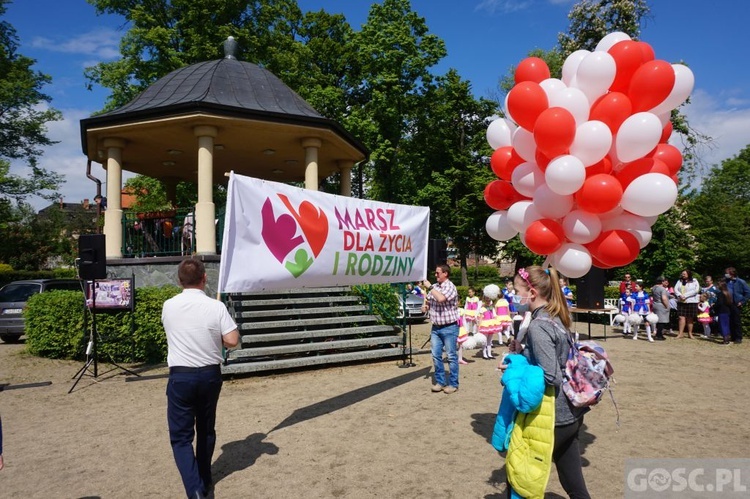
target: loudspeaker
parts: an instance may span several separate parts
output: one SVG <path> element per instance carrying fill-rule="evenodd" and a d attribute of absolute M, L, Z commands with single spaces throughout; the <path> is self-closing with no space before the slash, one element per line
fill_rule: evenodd
<path fill-rule="evenodd" d="M 576 280 L 576 307 L 588 309 L 600 309 L 604 308 L 604 288 L 607 282 L 606 270 L 592 266 L 589 272 L 582 277 Z"/>
<path fill-rule="evenodd" d="M 105 238 L 105 234 L 90 234 L 79 236 L 79 277 L 84 280 L 106 279 L 106 259 Z"/>
<path fill-rule="evenodd" d="M 447 244 L 445 239 L 430 239 L 428 245 L 428 253 L 427 274 L 430 275 L 432 271 L 434 271 L 437 266 L 443 264 L 447 264 Z"/>

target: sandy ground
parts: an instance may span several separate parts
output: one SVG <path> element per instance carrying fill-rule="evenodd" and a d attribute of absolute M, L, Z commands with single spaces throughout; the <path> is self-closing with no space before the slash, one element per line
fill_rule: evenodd
<path fill-rule="evenodd" d="M 466 352 L 471 364 L 460 367 L 460 391 L 451 395 L 430 393 L 431 360 L 427 352 L 413 355 L 413 368 L 396 361 L 234 379 L 225 382 L 218 410 L 218 440 L 213 467 L 217 497 L 287 498 L 303 495 L 308 498 L 361 497 L 504 498 L 505 463 L 489 443 L 501 393 L 495 361 L 481 360 L 477 350 Z M 165 414 L 165 368 L 131 366 L 143 375 L 137 379 L 99 363 L 99 377 L 84 376 L 72 394 L 67 394 L 80 363 L 38 359 L 24 354 L 24 345 L 0 344 L 0 411 L 3 421 L 6 468 L 0 472 L 0 497 L 68 498 L 181 497 L 182 489 L 169 444 Z M 702 340 L 674 339 L 654 344 L 626 339 L 610 329 L 606 347 L 615 366 L 617 384 L 615 393 L 621 414 L 621 427 L 615 426 L 615 410 L 606 398 L 584 419 L 584 473 L 593 498 L 623 497 L 625 459 L 639 457 L 748 457 L 750 433 L 746 431 L 750 400 L 746 391 L 750 342 L 725 347 Z M 426 341 L 429 325 L 413 326 L 413 347 L 418 348 Z M 554 470 L 548 486 L 547 497 L 565 497 Z"/>

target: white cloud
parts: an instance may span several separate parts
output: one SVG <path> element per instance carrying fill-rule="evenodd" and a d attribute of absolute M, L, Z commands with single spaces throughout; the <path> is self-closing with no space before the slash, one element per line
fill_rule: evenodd
<path fill-rule="evenodd" d="M 476 11 L 485 11 L 492 15 L 499 13 L 508 13 L 520 11 L 530 7 L 533 3 L 532 1 L 524 0 L 483 0 L 473 9 Z"/>
<path fill-rule="evenodd" d="M 73 38 L 66 40 L 55 40 L 44 37 L 34 37 L 31 42 L 32 47 L 58 52 L 74 54 L 79 54 L 97 58 L 99 60 L 109 60 L 114 59 L 120 56 L 119 47 L 119 43 L 121 36 L 119 31 L 109 28 L 99 28 L 85 33 L 80 34 Z"/>
<path fill-rule="evenodd" d="M 750 108 L 747 101 L 736 99 L 730 95 L 715 97 L 702 90 L 698 89 L 691 95 L 691 103 L 681 109 L 688 119 L 690 126 L 700 133 L 708 136 L 713 139 L 709 146 L 699 151 L 700 159 L 703 164 L 708 167 L 719 164 L 724 160 L 734 157 L 744 148 L 750 145 L 750 137 L 747 132 L 750 128 Z"/>

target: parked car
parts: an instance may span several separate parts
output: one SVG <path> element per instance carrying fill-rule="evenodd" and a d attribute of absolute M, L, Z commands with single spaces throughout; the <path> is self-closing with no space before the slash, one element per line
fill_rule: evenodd
<path fill-rule="evenodd" d="M 59 290 L 71 290 L 82 291 L 80 281 L 73 279 L 35 279 L 11 282 L 0 289 L 0 339 L 7 343 L 17 342 L 25 332 L 25 320 L 23 316 L 23 311 L 29 298 L 35 294 L 48 291 Z"/>
<path fill-rule="evenodd" d="M 399 302 L 399 312 L 396 319 L 402 319 L 404 316 L 404 308 L 406 309 L 407 313 L 406 319 L 411 322 L 421 322 L 428 318 L 428 314 L 422 311 L 422 306 L 424 302 L 424 297 L 409 293 L 405 296 L 406 306 L 404 307 L 403 299 L 402 295 L 397 294 Z"/>

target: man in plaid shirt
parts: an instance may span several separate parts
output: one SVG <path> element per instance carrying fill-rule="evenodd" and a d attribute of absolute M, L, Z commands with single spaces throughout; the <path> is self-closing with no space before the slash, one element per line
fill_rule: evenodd
<path fill-rule="evenodd" d="M 429 316 L 432 324 L 431 335 L 431 350 L 435 373 L 434 378 L 435 382 L 431 389 L 432 392 L 443 392 L 450 395 L 458 390 L 458 376 L 459 368 L 457 350 L 457 341 L 459 329 L 458 323 L 459 315 L 457 306 L 458 296 L 455 285 L 449 280 L 450 272 L 449 265 L 438 265 L 435 272 L 436 282 L 432 285 L 427 279 L 423 283 L 424 288 L 429 290 L 422 311 L 429 311 Z M 446 384 L 445 371 L 443 360 L 443 347 L 447 353 L 450 373 Z"/>

